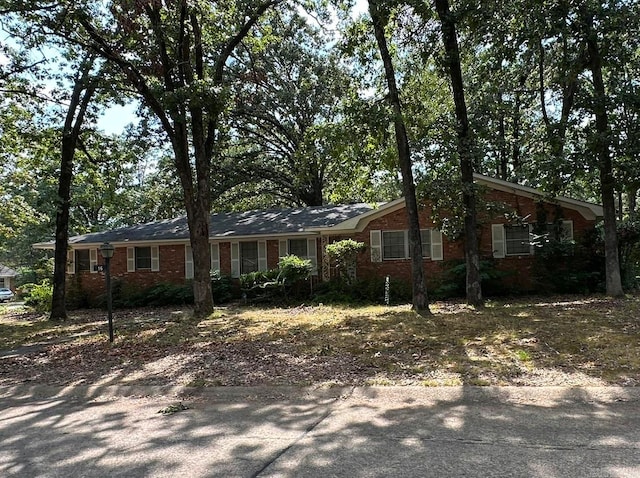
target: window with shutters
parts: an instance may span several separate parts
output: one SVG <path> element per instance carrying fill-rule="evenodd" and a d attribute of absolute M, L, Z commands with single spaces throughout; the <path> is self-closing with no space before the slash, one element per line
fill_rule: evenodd
<path fill-rule="evenodd" d="M 401 231 L 381 231 L 382 251 L 382 260 L 388 260 L 409 259 L 411 256 L 407 230 Z M 442 260 L 442 235 L 437 229 L 422 229 L 420 232 L 423 258 L 431 258 L 434 260 Z"/>
<path fill-rule="evenodd" d="M 532 234 L 532 224 L 504 225 L 492 224 L 492 230 L 494 257 L 499 257 L 523 255 L 533 255 L 535 252 L 532 242 L 539 242 L 541 236 L 546 241 L 553 241 L 564 242 L 573 240 L 573 225 L 572 221 L 563 221 L 560 223 L 554 224 L 550 223 L 542 226 L 542 236 Z"/>

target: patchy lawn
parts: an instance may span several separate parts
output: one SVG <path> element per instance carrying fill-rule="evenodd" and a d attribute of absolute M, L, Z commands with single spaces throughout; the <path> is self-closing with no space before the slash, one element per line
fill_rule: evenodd
<path fill-rule="evenodd" d="M 422 317 L 405 306 L 390 307 L 302 306 L 290 308 L 220 307 L 205 321 L 194 320 L 189 309 L 172 308 L 114 311 L 116 341 L 108 343 L 105 313 L 99 310 L 73 312 L 70 320 L 60 324 L 48 322 L 44 316 L 0 306 L 0 385 L 28 382 L 47 384 L 177 384 L 199 386 L 240 385 L 314 385 L 413 384 L 429 386 L 446 385 L 613 385 L 634 386 L 640 384 L 640 298 L 573 297 L 533 298 L 489 302 L 483 310 L 474 310 L 460 303 L 432 303 L 433 316 Z"/>

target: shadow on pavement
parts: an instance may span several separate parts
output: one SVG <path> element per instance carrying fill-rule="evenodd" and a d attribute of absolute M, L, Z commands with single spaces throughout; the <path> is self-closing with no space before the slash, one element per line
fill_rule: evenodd
<path fill-rule="evenodd" d="M 0 475 L 10 477 L 177 477 L 322 477 L 333 476 L 356 477 L 613 477 L 640 476 L 640 392 L 635 389 L 615 388 L 598 389 L 458 387 L 442 388 L 393 387 L 313 390 L 292 387 L 220 388 L 191 391 L 182 389 L 102 388 L 46 389 L 35 387 L 0 388 Z M 157 411 L 180 399 L 189 409 L 165 416 Z"/>

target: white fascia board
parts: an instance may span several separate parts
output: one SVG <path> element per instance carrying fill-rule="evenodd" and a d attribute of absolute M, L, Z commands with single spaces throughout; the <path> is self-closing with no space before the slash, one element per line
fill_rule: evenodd
<path fill-rule="evenodd" d="M 557 196 L 552 199 L 547 199 L 542 191 L 526 186 L 474 173 L 474 178 L 475 182 L 493 189 L 502 191 L 533 199 L 540 199 L 544 201 L 550 202 L 554 200 L 564 207 L 578 211 L 585 219 L 592 220 L 596 220 L 603 217 L 603 209 L 600 205 L 561 196 Z"/>
<path fill-rule="evenodd" d="M 275 240 L 283 238 L 297 237 L 301 238 L 306 237 L 316 237 L 319 235 L 319 231 L 315 229 L 308 229 L 308 230 L 292 232 L 287 232 L 268 234 L 244 235 L 235 235 L 231 234 L 210 236 L 210 241 L 221 242 L 255 240 Z"/>
<path fill-rule="evenodd" d="M 159 240 L 155 241 L 151 240 L 147 241 L 109 241 L 114 247 L 143 247 L 152 246 L 175 245 L 181 245 L 190 243 L 189 239 L 177 239 L 175 240 Z M 68 247 L 71 249 L 82 249 L 99 248 L 104 242 L 81 242 L 73 243 L 69 242 Z M 35 245 L 31 246 L 38 249 L 55 249 L 55 243 L 40 243 Z M 48 246 L 46 247 L 37 247 L 39 246 Z"/>
<path fill-rule="evenodd" d="M 32 248 L 34 249 L 43 250 L 54 250 L 55 248 L 55 242 L 51 241 L 47 241 L 49 242 L 44 242 L 32 244 Z"/>
<path fill-rule="evenodd" d="M 403 208 L 405 206 L 405 202 L 404 198 L 400 198 L 383 204 L 378 207 L 360 215 L 347 220 L 330 227 L 310 229 L 311 230 L 317 231 L 322 235 L 336 235 L 363 231 L 368 223 L 372 220 Z"/>

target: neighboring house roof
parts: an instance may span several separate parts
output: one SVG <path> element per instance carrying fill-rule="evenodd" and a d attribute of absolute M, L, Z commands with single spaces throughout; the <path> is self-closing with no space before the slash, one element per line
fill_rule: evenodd
<path fill-rule="evenodd" d="M 10 268 L 1 264 L 0 265 L 0 277 L 15 277 L 18 275 L 17 272 Z"/>
<path fill-rule="evenodd" d="M 246 238 L 287 236 L 309 234 L 344 234 L 356 231 L 362 231 L 371 220 L 404 208 L 404 199 L 401 198 L 390 202 L 374 205 L 364 203 L 338 206 L 325 206 L 251 211 L 239 213 L 213 213 L 210 219 L 210 239 L 232 238 L 237 239 Z M 120 228 L 109 231 L 74 236 L 69 239 L 69 246 L 92 246 L 107 242 L 120 245 L 147 242 L 189 242 L 189 233 L 186 216 L 179 218 Z M 594 220 L 603 217 L 603 209 L 599 205 L 563 197 L 549 198 L 536 189 L 481 175 L 474 174 L 476 183 L 491 188 L 534 199 L 555 202 L 567 208 L 579 211 L 587 219 Z M 36 249 L 53 249 L 55 245 L 52 241 L 33 245 Z"/>

